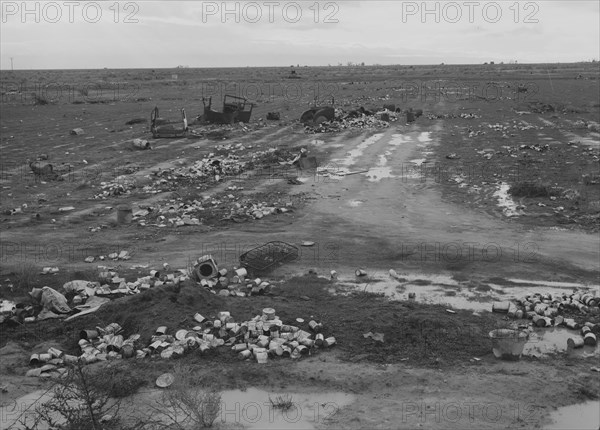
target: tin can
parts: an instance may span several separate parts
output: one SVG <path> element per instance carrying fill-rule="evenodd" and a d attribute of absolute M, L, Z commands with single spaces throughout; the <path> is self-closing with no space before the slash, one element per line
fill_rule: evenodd
<path fill-rule="evenodd" d="M 88 340 L 92 340 L 98 338 L 99 334 L 98 335 L 98 331 L 94 330 L 81 330 L 80 333 L 80 339 Z"/>
<path fill-rule="evenodd" d="M 49 348 L 47 352 L 51 355 L 52 358 L 57 358 L 62 357 L 60 356 L 64 353 L 56 348 L 52 347 L 50 348 Z"/>
<path fill-rule="evenodd" d="M 267 320 L 271 320 L 275 319 L 275 310 L 272 308 L 264 308 L 263 311 L 263 316 L 266 317 Z"/>
<path fill-rule="evenodd" d="M 595 346 L 597 343 L 597 339 L 594 333 L 589 332 L 585 334 L 584 339 L 584 344 L 590 346 Z"/>
<path fill-rule="evenodd" d="M 240 352 L 239 351 L 238 358 L 242 360 L 248 359 L 252 356 L 252 352 L 249 350 L 247 349 Z"/>
<path fill-rule="evenodd" d="M 336 341 L 335 337 L 332 336 L 327 338 L 324 341 L 324 345 L 325 347 L 329 347 L 335 344 L 336 342 Z"/>

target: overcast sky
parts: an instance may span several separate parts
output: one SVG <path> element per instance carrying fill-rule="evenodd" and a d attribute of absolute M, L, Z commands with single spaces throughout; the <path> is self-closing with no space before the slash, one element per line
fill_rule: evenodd
<path fill-rule="evenodd" d="M 454 2 L 356 1 L 312 2 L 281 1 L 227 2 L 176 1 L 92 2 L 81 1 L 27 2 L 24 9 L 22 1 L 2 1 L 1 48 L 1 69 L 10 69 L 12 56 L 15 69 L 128 68 L 165 68 L 178 66 L 203 67 L 318 65 L 355 63 L 378 64 L 417 64 L 505 62 L 564 62 L 587 61 L 600 58 L 600 4 L 597 0 L 583 1 L 460 1 Z"/>

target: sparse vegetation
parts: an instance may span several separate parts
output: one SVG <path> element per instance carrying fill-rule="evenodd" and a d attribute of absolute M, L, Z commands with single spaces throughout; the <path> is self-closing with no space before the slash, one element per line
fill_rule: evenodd
<path fill-rule="evenodd" d="M 510 187 L 509 192 L 513 197 L 525 197 L 529 198 L 542 197 L 548 197 L 558 195 L 548 184 L 543 184 L 531 182 L 518 182 Z"/>
<path fill-rule="evenodd" d="M 36 265 L 28 261 L 24 261 L 17 264 L 14 269 L 14 284 L 15 288 L 24 290 L 32 288 L 34 285 L 38 275 L 39 269 Z"/>
<path fill-rule="evenodd" d="M 272 399 L 269 395 L 269 401 L 274 409 L 279 409 L 285 411 L 290 410 L 294 405 L 293 397 L 288 394 L 283 395 L 279 395 Z"/>
<path fill-rule="evenodd" d="M 51 427 L 66 430 L 79 430 L 84 429 L 101 430 L 118 429 L 120 401 L 112 398 L 107 381 L 111 380 L 102 372 L 94 373 L 89 369 L 80 364 L 69 367 L 64 378 L 58 378 L 50 399 L 36 408 L 39 423 L 44 423 Z"/>
<path fill-rule="evenodd" d="M 205 388 L 199 386 L 199 381 L 194 381 L 190 376 L 190 369 L 180 366 L 172 373 L 175 377 L 175 382 L 163 392 L 160 400 L 152 408 L 156 416 L 161 422 L 165 422 L 177 429 L 194 429 L 211 428 L 221 409 L 221 393 L 212 387 Z"/>

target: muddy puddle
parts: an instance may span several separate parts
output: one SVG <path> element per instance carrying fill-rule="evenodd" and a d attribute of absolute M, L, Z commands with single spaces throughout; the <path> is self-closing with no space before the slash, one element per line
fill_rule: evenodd
<path fill-rule="evenodd" d="M 448 276 L 440 275 L 410 274 L 401 274 L 401 279 L 396 279 L 389 276 L 379 275 L 370 276 L 363 281 L 359 278 L 351 277 L 340 277 L 333 292 L 339 294 L 348 293 L 352 291 L 361 291 L 378 294 L 383 294 L 393 300 L 409 300 L 414 293 L 414 300 L 422 303 L 446 305 L 453 308 L 477 311 L 491 310 L 491 303 L 495 298 L 488 292 L 480 292 L 474 289 L 461 288 L 461 284 Z"/>
<path fill-rule="evenodd" d="M 250 388 L 244 391 L 240 390 L 230 390 L 221 392 L 221 409 L 213 424 L 214 427 L 222 429 L 277 429 L 286 430 L 315 429 L 334 421 L 340 410 L 356 401 L 354 396 L 340 392 L 308 393 L 294 393 L 270 392 L 254 388 Z M 128 404 L 131 409 L 135 411 L 134 417 L 152 415 L 153 419 L 163 420 L 156 411 L 156 405 L 162 402 L 163 390 L 153 389 L 136 394 Z M 287 409 L 274 407 L 274 404 L 289 402 L 291 406 Z"/>
<path fill-rule="evenodd" d="M 515 285 L 508 286 L 489 283 L 483 288 L 465 285 L 445 275 L 405 274 L 386 275 L 382 273 L 376 273 L 363 280 L 359 277 L 339 277 L 337 282 L 331 290 L 333 294 L 347 294 L 354 291 L 360 291 L 384 295 L 391 300 L 414 300 L 421 303 L 440 305 L 455 309 L 468 310 L 478 313 L 491 312 L 493 302 L 511 300 L 536 293 L 549 292 L 553 295 L 570 294 L 574 291 L 598 291 L 599 287 L 567 282 L 528 281 L 519 279 L 508 280 Z M 523 351 L 523 355 L 541 358 L 560 353 L 567 353 L 574 357 L 582 358 L 600 356 L 600 346 L 586 346 L 568 351 L 567 339 L 580 336 L 578 331 L 568 329 L 564 327 L 544 328 L 535 327 Z M 529 321 L 525 320 L 510 320 L 511 323 L 528 325 Z"/>
<path fill-rule="evenodd" d="M 341 409 L 355 402 L 354 396 L 340 392 L 308 393 L 292 393 L 270 392 L 253 388 L 245 390 L 230 390 L 221 392 L 221 409 L 214 423 L 220 429 L 252 429 L 311 430 L 332 422 Z M 24 424 L 33 425 L 36 416 L 35 409 L 51 398 L 51 394 L 44 390 L 39 390 L 21 397 L 11 404 L 0 408 L 2 429 L 25 429 Z M 132 420 L 148 418 L 166 422 L 159 412 L 163 391 L 156 389 L 142 391 L 122 403 L 122 417 L 130 416 Z M 289 409 L 277 408 L 274 404 L 289 402 Z M 37 429 L 45 430 L 50 427 L 41 425 Z"/>
<path fill-rule="evenodd" d="M 520 215 L 520 214 L 517 208 L 517 204 L 514 202 L 509 194 L 509 190 L 510 186 L 505 183 L 501 183 L 498 187 L 498 189 L 494 192 L 493 196 L 497 198 L 498 202 L 497 205 L 502 209 L 505 216 L 510 217 L 516 216 Z"/>
<path fill-rule="evenodd" d="M 51 393 L 47 390 L 38 390 L 16 399 L 10 404 L 0 407 L 0 429 L 25 429 L 26 424 L 29 428 L 33 428 L 32 426 L 35 422 L 37 416 L 36 409 L 51 398 Z M 37 430 L 46 430 L 51 427 L 38 424 Z"/>
<path fill-rule="evenodd" d="M 581 348 L 579 348 L 568 351 L 567 344 L 567 339 L 580 337 L 578 331 L 570 330 L 563 327 L 556 327 L 554 328 L 538 328 L 534 330 L 524 348 L 522 355 L 542 358 L 549 355 L 566 352 L 573 357 L 585 358 L 589 357 L 600 356 L 600 346 L 589 346 L 585 345 Z"/>
<path fill-rule="evenodd" d="M 543 426 L 543 429 L 550 430 L 558 429 L 565 430 L 598 430 L 600 427 L 600 401 L 590 401 L 588 402 L 559 408 L 550 414 L 548 418 L 552 423 Z"/>

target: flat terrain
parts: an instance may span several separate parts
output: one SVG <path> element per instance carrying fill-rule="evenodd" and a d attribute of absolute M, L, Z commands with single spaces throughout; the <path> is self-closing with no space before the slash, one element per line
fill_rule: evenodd
<path fill-rule="evenodd" d="M 93 314 L 68 322 L 48 320 L 0 330 L 4 404 L 48 384 L 35 378 L 24 378 L 30 354 L 51 343 L 76 355 L 79 330 L 118 322 L 128 335 L 138 333 L 147 341 L 160 324 L 172 331 L 189 327 L 196 312 L 212 317 L 225 309 L 242 322 L 272 306 L 284 322 L 317 317 L 337 340 L 337 346 L 297 361 L 271 360 L 266 365 L 238 360 L 227 347 L 201 356 L 192 352 L 181 359 L 198 377 L 223 389 L 255 387 L 273 392 L 318 393 L 338 391 L 355 396 L 330 419 L 311 423 L 320 428 L 542 428 L 554 408 L 598 398 L 597 347 L 586 358 L 561 352 L 526 356 L 514 363 L 495 359 L 487 332 L 510 322 L 491 311 L 493 293 L 519 298 L 526 287 L 554 294 L 553 286 L 599 294 L 600 146 L 600 72 L 596 63 L 532 65 L 337 67 L 295 69 L 299 79 L 289 79 L 289 68 L 32 71 L 3 72 L 0 128 L 2 233 L 0 298 L 27 302 L 29 289 L 46 285 L 59 290 L 65 282 L 76 279 L 95 281 L 107 265 L 131 282 L 168 262 L 172 269 L 185 269 L 200 256 L 211 253 L 221 268 L 239 266 L 239 255 L 270 240 L 298 245 L 300 257 L 260 276 L 276 285 L 267 296 L 221 297 L 189 280 L 177 287 L 156 287 L 137 295 L 115 299 Z M 335 107 L 347 112 L 360 107 L 375 112 L 392 103 L 400 110 L 394 122 L 353 124 L 337 132 L 331 124 L 305 128 L 297 119 L 315 100 L 326 106 L 334 98 Z M 217 111 L 225 94 L 242 95 L 255 104 L 249 124 L 207 125 L 195 118 L 203 113 L 202 97 L 211 97 Z M 116 364 L 143 380 L 144 388 L 132 398 L 132 411 L 141 407 L 157 376 L 174 366 L 174 360 L 125 360 Z M 150 111 L 157 105 L 163 118 L 178 120 L 184 107 L 191 132 L 183 138 L 152 139 L 149 127 Z M 499 406 L 499 417 L 475 413 L 475 418 L 415 413 L 414 406 L 435 411 L 435 402 Z M 303 149 L 317 159 L 319 168 L 299 169 L 288 163 Z M 38 166 L 51 162 L 56 177 L 34 175 L 28 163 L 39 159 Z M 130 204 L 135 217 L 131 224 L 117 224 L 117 207 Z M 203 159 L 220 159 L 221 171 L 197 174 Z M 97 258 L 126 249 L 132 258 L 123 262 Z M 481 293 L 465 307 L 451 301 L 465 293 Z M 258 219 L 252 215 L 260 205 L 281 209 Z M 574 313 L 573 319 L 598 323 L 598 315 Z M 132 141 L 147 138 L 153 149 L 137 150 Z M 424 111 L 414 123 L 405 121 L 408 109 Z M 384 333 L 383 343 L 362 336 L 368 332 Z M 194 225 L 176 225 L 185 215 L 200 221 Z M 42 267 L 59 267 L 56 275 L 40 275 Z M 280 121 L 267 120 L 267 112 L 280 112 Z M 417 290 L 417 300 L 406 300 L 405 291 Z M 367 271 L 366 279 L 353 276 L 357 267 Z M 330 270 L 338 272 L 338 280 L 330 280 Z"/>

